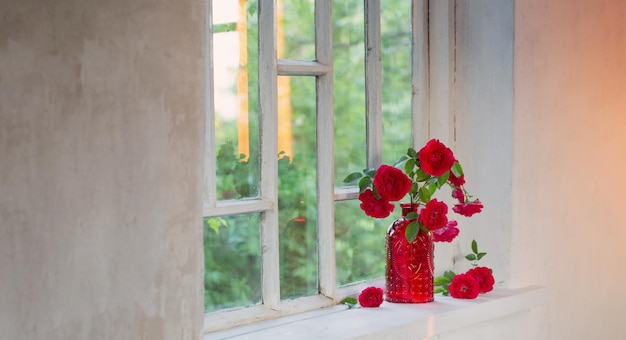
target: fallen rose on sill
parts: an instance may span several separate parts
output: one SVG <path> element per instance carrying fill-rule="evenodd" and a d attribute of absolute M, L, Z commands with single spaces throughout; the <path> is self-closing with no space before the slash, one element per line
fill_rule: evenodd
<path fill-rule="evenodd" d="M 382 304 L 383 300 L 383 289 L 377 287 L 368 287 L 363 290 L 358 297 L 359 304 L 363 307 L 367 308 L 374 307 L 378 307 Z"/>

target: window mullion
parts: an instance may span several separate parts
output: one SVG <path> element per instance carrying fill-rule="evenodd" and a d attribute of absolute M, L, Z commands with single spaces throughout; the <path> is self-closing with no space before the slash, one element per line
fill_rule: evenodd
<path fill-rule="evenodd" d="M 336 283 L 334 213 L 334 142 L 333 91 L 332 56 L 332 12 L 331 1 L 325 0 L 315 0 L 315 34 L 316 58 L 319 63 L 328 67 L 328 71 L 316 78 L 317 136 L 317 172 L 318 244 L 318 280 L 320 293 L 329 297 L 334 297 L 336 290 Z"/>
<path fill-rule="evenodd" d="M 365 0 L 364 12 L 365 18 L 365 74 L 366 108 L 367 144 L 367 167 L 376 167 L 382 163 L 382 141 L 383 137 L 382 124 L 382 73 L 381 50 L 380 9 L 380 0 Z"/>
<path fill-rule="evenodd" d="M 259 43 L 258 48 L 259 52 L 258 77 L 263 83 L 259 82 L 259 97 L 260 141 L 260 174 L 259 191 L 261 198 L 273 202 L 272 208 L 261 214 L 261 245 L 262 267 L 262 296 L 263 304 L 269 308 L 277 308 L 280 303 L 279 240 L 278 215 L 278 172 L 277 168 L 278 130 L 277 79 L 277 49 L 276 26 L 276 0 L 259 0 Z"/>
<path fill-rule="evenodd" d="M 411 8 L 411 73 L 412 95 L 411 100 L 412 122 L 412 144 L 415 149 L 420 145 L 424 145 L 429 139 L 429 133 L 428 129 L 429 123 L 429 78 L 428 65 L 429 61 L 428 46 L 428 5 L 428 0 L 413 0 Z"/>

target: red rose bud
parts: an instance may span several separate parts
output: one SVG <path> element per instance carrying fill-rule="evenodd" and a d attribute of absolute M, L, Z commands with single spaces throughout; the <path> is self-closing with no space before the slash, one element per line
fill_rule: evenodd
<path fill-rule="evenodd" d="M 374 177 L 373 182 L 375 188 L 380 197 L 390 201 L 398 201 L 404 198 L 404 197 L 410 190 L 412 185 L 412 181 L 406 174 L 396 167 L 386 165 L 382 164 L 378 169 Z"/>
<path fill-rule="evenodd" d="M 464 203 L 465 199 L 465 196 L 462 189 L 458 188 L 456 189 L 454 189 L 451 196 L 459 201 L 459 203 Z"/>
<path fill-rule="evenodd" d="M 358 297 L 359 304 L 363 307 L 378 307 L 382 304 L 383 300 L 383 289 L 372 286 L 364 289 Z"/>
<path fill-rule="evenodd" d="M 478 283 L 472 276 L 465 274 L 457 274 L 453 279 L 448 288 L 450 296 L 454 298 L 467 299 L 473 299 L 477 297 L 480 292 L 480 288 Z"/>
<path fill-rule="evenodd" d="M 424 172 L 433 176 L 439 176 L 450 170 L 454 163 L 455 159 L 452 151 L 437 139 L 432 139 L 419 151 L 418 156 L 421 168 Z"/>

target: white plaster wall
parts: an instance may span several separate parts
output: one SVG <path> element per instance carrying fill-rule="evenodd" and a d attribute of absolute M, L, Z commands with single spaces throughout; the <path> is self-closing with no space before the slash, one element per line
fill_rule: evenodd
<path fill-rule="evenodd" d="M 626 291 L 622 288 L 626 277 L 623 267 L 626 260 L 626 223 L 624 217 L 624 199 L 626 195 L 626 132 L 626 2 L 618 0 L 550 0 L 524 0 L 515 2 L 515 99 L 513 149 L 511 284 L 520 286 L 534 282 L 549 287 L 549 303 L 550 339 L 623 339 L 626 335 L 623 318 L 626 313 Z"/>
<path fill-rule="evenodd" d="M 65 0 L 0 0 L 0 339 L 198 339 L 202 326 L 202 246 L 200 192 L 203 136 L 204 78 L 203 50 L 205 10 L 203 1 L 129 0 L 91 1 Z"/>

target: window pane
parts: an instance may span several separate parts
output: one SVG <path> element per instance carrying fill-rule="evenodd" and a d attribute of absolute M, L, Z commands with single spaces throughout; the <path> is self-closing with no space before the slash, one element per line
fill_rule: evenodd
<path fill-rule="evenodd" d="M 386 231 L 395 218 L 393 214 L 385 219 L 376 219 L 366 216 L 359 207 L 360 202 L 356 200 L 336 202 L 335 207 L 335 240 L 337 275 L 337 282 L 339 286 L 376 278 L 384 277 L 386 260 L 385 243 Z"/>
<path fill-rule="evenodd" d="M 344 0 L 342 1 L 333 1 L 333 56 L 334 108 L 335 138 L 334 142 L 335 156 L 335 186 L 343 186 L 342 181 L 348 173 L 362 170 L 366 165 L 366 143 L 364 56 L 364 9 L 362 0 Z"/>
<path fill-rule="evenodd" d="M 238 199 L 248 197 L 257 197 L 258 191 L 258 99 L 257 22 L 257 1 L 213 0 L 213 8 L 214 34 L 213 38 L 215 130 L 217 165 L 216 180 L 218 200 Z"/>
<path fill-rule="evenodd" d="M 261 300 L 261 279 L 259 214 L 252 214 L 224 217 L 204 218 L 204 251 L 205 267 L 204 288 L 205 311 L 209 312 L 222 309 L 258 304 Z"/>
<path fill-rule="evenodd" d="M 315 77 L 278 77 L 279 95 L 279 140 L 278 187 L 280 259 L 281 298 L 290 298 L 316 294 L 318 290 L 317 269 L 317 236 L 316 142 L 316 128 Z"/>
<path fill-rule="evenodd" d="M 412 89 L 411 82 L 411 17 L 411 2 L 402 0 L 381 1 L 382 75 L 383 142 L 383 163 L 393 164 L 398 158 L 406 153 L 406 149 L 411 145 L 411 93 Z"/>
<path fill-rule="evenodd" d="M 314 16 L 314 0 L 278 0 L 277 37 L 278 59 L 308 60 L 315 60 L 315 45 L 314 41 L 315 37 Z"/>

